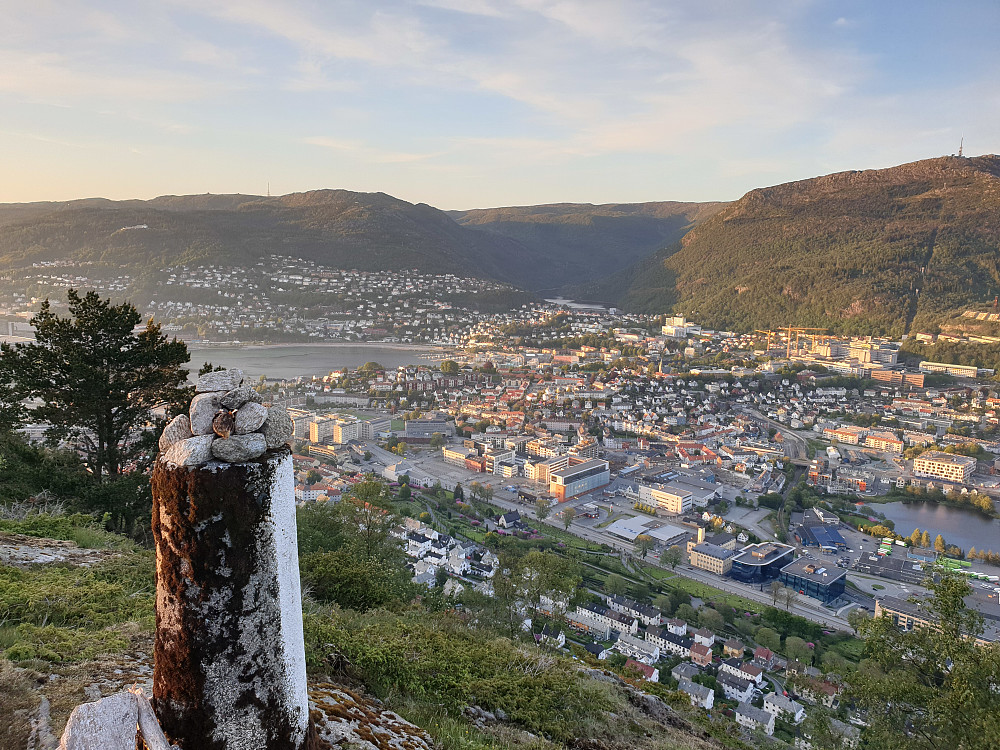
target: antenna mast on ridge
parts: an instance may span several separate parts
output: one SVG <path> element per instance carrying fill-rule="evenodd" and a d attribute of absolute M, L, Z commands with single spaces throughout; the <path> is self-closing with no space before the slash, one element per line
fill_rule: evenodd
<path fill-rule="evenodd" d="M 960 147 L 958 153 L 958 157 L 962 158 L 963 154 L 964 140 L 964 135 L 963 135 L 960 141 Z"/>

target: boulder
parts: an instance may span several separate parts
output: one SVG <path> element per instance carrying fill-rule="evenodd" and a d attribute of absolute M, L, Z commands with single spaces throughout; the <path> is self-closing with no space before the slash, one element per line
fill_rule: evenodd
<path fill-rule="evenodd" d="M 242 385 L 226 393 L 220 400 L 221 405 L 227 409 L 237 409 L 247 402 L 262 403 L 261 395 L 249 385 Z"/>
<path fill-rule="evenodd" d="M 165 451 L 173 444 L 186 439 L 193 437 L 191 429 L 190 419 L 187 414 L 182 414 L 177 416 L 167 424 L 159 440 L 159 447 L 160 451 Z"/>
<path fill-rule="evenodd" d="M 233 435 L 226 439 L 215 439 L 211 446 L 212 455 L 220 461 L 231 463 L 239 463 L 251 460 L 263 455 L 267 448 L 264 436 L 260 433 L 252 433 L 243 435 Z"/>
<path fill-rule="evenodd" d="M 247 402 L 236 411 L 235 416 L 235 430 L 236 434 L 246 434 L 256 432 L 261 428 L 268 415 L 268 408 L 261 403 Z"/>
<path fill-rule="evenodd" d="M 72 712 L 64 730 L 59 746 L 59 750 L 130 750 L 136 747 L 138 716 L 137 696 L 127 692 L 121 692 L 97 701 L 78 705 Z"/>
<path fill-rule="evenodd" d="M 190 419 L 190 429 L 194 435 L 206 435 L 213 433 L 212 422 L 221 407 L 220 400 L 222 394 L 218 392 L 197 394 L 192 401 L 189 411 Z"/>
<path fill-rule="evenodd" d="M 229 392 L 237 388 L 242 383 L 243 377 L 243 371 L 239 369 L 229 369 L 227 370 L 215 371 L 206 373 L 200 376 L 195 390 L 198 393 L 217 391 Z"/>
<path fill-rule="evenodd" d="M 163 455 L 163 460 L 178 466 L 197 466 L 205 463 L 212 459 L 212 445 L 216 438 L 214 434 L 201 435 L 177 442 L 170 446 Z"/>
<path fill-rule="evenodd" d="M 267 448 L 272 449 L 282 446 L 293 436 L 294 428 L 293 420 L 285 407 L 273 406 L 267 409 L 267 417 L 260 429 L 265 438 Z"/>

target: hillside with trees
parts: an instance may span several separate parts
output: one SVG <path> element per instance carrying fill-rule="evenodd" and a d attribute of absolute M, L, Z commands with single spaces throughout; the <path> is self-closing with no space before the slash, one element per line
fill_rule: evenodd
<path fill-rule="evenodd" d="M 670 201 L 629 204 L 606 204 L 600 205 L 567 203 L 482 209 L 449 213 L 461 225 L 517 241 L 531 253 L 531 262 L 508 280 L 530 290 L 555 290 L 605 277 L 642 260 L 679 240 L 692 227 L 712 216 L 724 207 L 725 203 L 709 202 L 703 203 Z"/>
<path fill-rule="evenodd" d="M 899 335 L 912 330 L 929 330 L 956 317 L 967 308 L 986 310 L 1000 289 L 1000 156 L 971 158 L 941 157 L 885 169 L 845 172 L 751 191 L 690 231 L 679 243 L 608 281 L 603 287 L 626 307 L 654 313 L 670 309 L 712 327 L 742 331 L 787 324 L 829 327 L 842 333 Z"/>

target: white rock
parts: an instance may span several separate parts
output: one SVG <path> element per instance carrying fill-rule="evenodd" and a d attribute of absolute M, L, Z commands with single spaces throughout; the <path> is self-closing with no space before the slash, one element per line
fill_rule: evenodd
<path fill-rule="evenodd" d="M 163 460 L 178 466 L 199 466 L 212 459 L 212 445 L 215 440 L 215 434 L 197 436 L 175 443 L 169 447 L 163 456 Z"/>
<path fill-rule="evenodd" d="M 212 421 L 221 407 L 220 399 L 223 394 L 219 392 L 197 394 L 192 401 L 189 411 L 190 419 L 190 429 L 194 435 L 206 435 L 213 433 Z"/>
<path fill-rule="evenodd" d="M 212 455 L 218 460 L 230 463 L 240 463 L 259 457 L 266 451 L 266 444 L 264 436 L 258 432 L 242 435 L 233 435 L 227 439 L 217 439 L 212 442 L 211 447 Z"/>
<path fill-rule="evenodd" d="M 268 409 L 267 417 L 260 429 L 265 438 L 267 448 L 272 449 L 282 446 L 292 437 L 294 429 L 293 421 L 286 408 L 279 406 L 273 406 Z"/>
<path fill-rule="evenodd" d="M 236 434 L 243 434 L 252 433 L 258 431 L 268 416 L 268 408 L 261 403 L 247 402 L 237 410 L 235 416 L 235 430 Z"/>
<path fill-rule="evenodd" d="M 136 696 L 127 692 L 121 692 L 95 702 L 81 704 L 74 709 L 67 723 L 59 745 L 59 750 L 127 750 L 136 746 L 138 715 L 138 708 Z"/>
<path fill-rule="evenodd" d="M 261 403 L 262 399 L 258 392 L 248 385 L 242 385 L 228 392 L 220 398 L 220 402 L 224 408 L 231 409 L 237 409 L 247 402 Z"/>
<path fill-rule="evenodd" d="M 229 370 L 214 371 L 201 375 L 196 386 L 196 392 L 200 393 L 204 392 L 219 391 L 228 392 L 238 387 L 242 383 L 243 377 L 243 371 L 239 369 L 227 369 Z"/>
<path fill-rule="evenodd" d="M 185 440 L 193 436 L 191 429 L 190 419 L 187 414 L 182 414 L 177 416 L 167 424 L 159 440 L 159 449 L 163 451 L 167 450 L 170 446 L 182 440 Z"/>

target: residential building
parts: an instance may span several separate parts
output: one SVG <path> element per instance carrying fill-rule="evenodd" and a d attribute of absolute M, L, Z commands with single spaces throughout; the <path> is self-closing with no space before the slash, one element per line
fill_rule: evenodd
<path fill-rule="evenodd" d="M 821 704 L 829 708 L 835 708 L 839 703 L 840 688 L 832 683 L 823 680 L 807 677 L 796 677 L 794 681 L 794 690 L 799 698 L 811 704 Z"/>
<path fill-rule="evenodd" d="M 622 614 L 626 614 L 639 620 L 644 626 L 657 626 L 661 624 L 664 618 L 660 611 L 650 605 L 638 602 L 629 598 L 616 595 L 611 595 L 607 597 L 609 607 L 613 610 Z"/>
<path fill-rule="evenodd" d="M 709 647 L 710 648 L 714 645 L 716 638 L 715 634 L 710 630 L 703 628 L 698 630 L 693 634 L 695 642 Z"/>
<path fill-rule="evenodd" d="M 714 691 L 706 687 L 699 684 L 693 683 L 689 678 L 679 679 L 678 690 L 688 695 L 692 705 L 700 707 L 706 710 L 710 710 L 714 704 Z"/>
<path fill-rule="evenodd" d="M 709 666 L 712 662 L 712 649 L 702 644 L 693 643 L 690 648 L 690 657 L 693 662 L 700 666 Z"/>
<path fill-rule="evenodd" d="M 773 667 L 775 656 L 770 650 L 759 645 L 755 650 L 754 653 L 753 663 L 761 667 L 766 670 L 769 670 Z"/>
<path fill-rule="evenodd" d="M 800 703 L 780 693 L 769 693 L 764 696 L 763 710 L 770 712 L 777 718 L 783 718 L 793 724 L 799 724 L 805 717 L 805 709 Z"/>
<path fill-rule="evenodd" d="M 762 709 L 759 709 L 747 703 L 740 703 L 735 712 L 735 718 L 738 724 L 752 731 L 759 727 L 769 736 L 773 735 L 775 719 L 774 715 Z"/>
<path fill-rule="evenodd" d="M 725 642 L 723 647 L 724 655 L 727 656 L 742 659 L 745 651 L 745 647 L 743 643 L 736 639 L 730 639 Z"/>
<path fill-rule="evenodd" d="M 950 454 L 939 451 L 929 451 L 915 458 L 913 464 L 913 472 L 915 476 L 930 477 L 936 477 L 959 483 L 967 483 L 976 469 L 977 460 L 973 457 Z"/>
<path fill-rule="evenodd" d="M 668 631 L 676 635 L 687 636 L 688 628 L 687 624 L 684 620 L 676 618 L 672 618 L 666 621 L 666 627 Z"/>
<path fill-rule="evenodd" d="M 936 627 L 935 623 L 923 604 L 887 596 L 876 599 L 875 614 L 876 618 L 887 616 L 902 630 L 908 631 L 923 627 Z M 981 645 L 1000 641 L 1000 626 L 998 622 L 1000 618 L 1000 601 L 996 594 L 992 594 L 987 601 L 990 607 L 986 612 L 984 632 L 975 638 L 976 642 Z"/>
<path fill-rule="evenodd" d="M 514 510 L 499 516 L 497 521 L 497 525 L 505 529 L 510 529 L 518 525 L 521 521 L 521 517 L 518 511 Z"/>
<path fill-rule="evenodd" d="M 584 645 L 584 649 L 593 656 L 599 660 L 605 660 L 611 651 L 598 643 L 588 643 Z"/>
<path fill-rule="evenodd" d="M 751 681 L 728 672 L 720 671 L 717 677 L 717 683 L 722 689 L 727 699 L 734 700 L 741 702 L 749 702 L 753 697 L 755 686 Z"/>
<path fill-rule="evenodd" d="M 547 624 L 543 627 L 542 631 L 534 636 L 536 643 L 558 649 L 564 647 L 566 638 L 564 632 L 551 625 Z"/>
<path fill-rule="evenodd" d="M 629 658 L 626 662 L 623 669 L 627 672 L 631 670 L 639 673 L 644 681 L 659 682 L 659 669 L 649 664 Z"/>
<path fill-rule="evenodd" d="M 595 614 L 579 606 L 575 611 L 566 615 L 567 622 L 572 627 L 587 633 L 602 641 L 608 640 L 610 636 L 611 627 L 608 622 L 595 616 Z"/>
<path fill-rule="evenodd" d="M 676 665 L 671 671 L 671 676 L 679 682 L 685 679 L 690 680 L 696 675 L 701 674 L 701 670 L 695 665 L 690 662 L 683 661 Z"/>
<path fill-rule="evenodd" d="M 871 432 L 865 438 L 865 446 L 882 451 L 896 453 L 901 453 L 904 446 L 903 441 L 897 437 L 894 433 L 886 432 Z"/>
<path fill-rule="evenodd" d="M 659 647 L 649 640 L 644 640 L 628 634 L 621 634 L 613 647 L 624 655 L 631 657 L 646 664 L 652 664 L 660 659 L 660 651 Z"/>
<path fill-rule="evenodd" d="M 646 640 L 660 649 L 661 653 L 669 653 L 683 657 L 688 657 L 693 643 L 692 639 L 677 634 L 660 627 L 648 627 L 645 632 L 645 636 Z"/>

